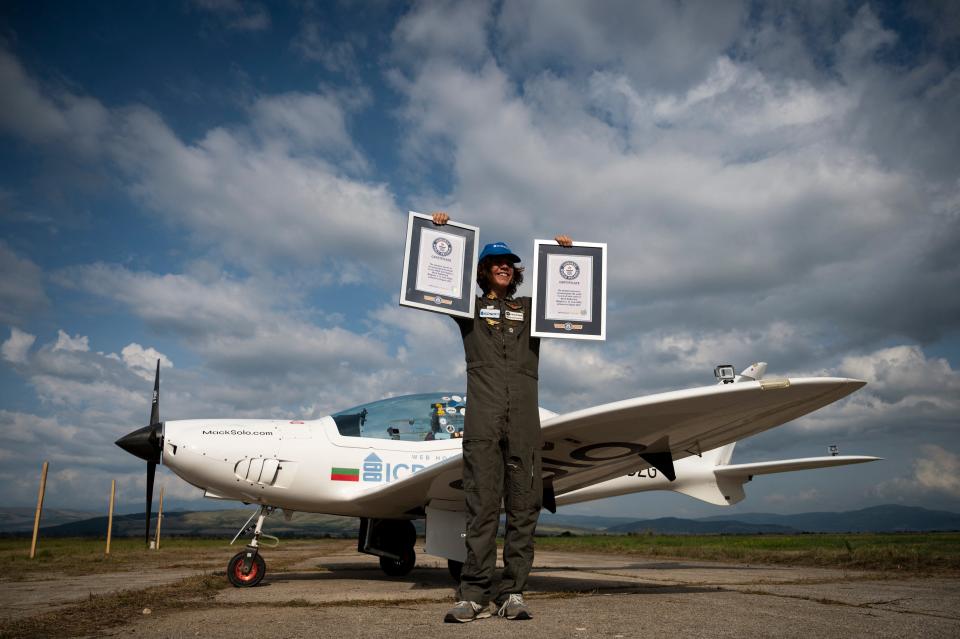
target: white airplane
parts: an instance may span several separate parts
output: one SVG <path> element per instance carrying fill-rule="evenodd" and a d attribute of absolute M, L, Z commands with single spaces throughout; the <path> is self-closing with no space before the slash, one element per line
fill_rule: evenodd
<path fill-rule="evenodd" d="M 414 519 L 426 519 L 426 553 L 447 559 L 450 571 L 457 579 L 465 556 L 465 510 L 461 476 L 461 443 L 466 397 L 453 393 L 433 393 L 387 398 L 314 420 L 197 419 L 161 422 L 159 416 L 159 360 L 149 425 L 118 439 L 117 446 L 147 461 L 146 520 L 148 538 L 156 464 L 162 463 L 184 480 L 204 491 L 204 497 L 257 504 L 259 508 L 236 535 L 253 534 L 249 545 L 228 562 L 227 577 L 235 587 L 253 586 L 261 581 L 267 568 L 259 551 L 263 534 L 264 519 L 280 507 L 288 518 L 298 511 L 360 517 L 358 551 L 378 556 L 387 575 L 405 575 L 416 565 Z M 863 381 L 844 378 L 764 378 L 766 363 L 758 363 L 736 376 L 732 366 L 719 366 L 715 371 L 719 384 L 634 398 L 560 415 L 541 408 L 543 507 L 555 513 L 556 506 L 649 490 L 674 490 L 714 504 L 734 504 L 744 499 L 743 485 L 755 475 L 874 461 L 877 457 L 835 456 L 729 465 L 734 442 L 829 405 L 865 385 Z"/>

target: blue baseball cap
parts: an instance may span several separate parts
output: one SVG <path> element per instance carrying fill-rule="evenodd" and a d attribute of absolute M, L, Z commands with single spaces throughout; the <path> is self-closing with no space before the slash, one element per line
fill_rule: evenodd
<path fill-rule="evenodd" d="M 483 261 L 486 257 L 503 256 L 510 257 L 515 264 L 521 261 L 520 257 L 512 252 L 506 243 L 501 242 L 492 243 L 486 244 L 482 250 L 479 257 L 479 261 Z"/>

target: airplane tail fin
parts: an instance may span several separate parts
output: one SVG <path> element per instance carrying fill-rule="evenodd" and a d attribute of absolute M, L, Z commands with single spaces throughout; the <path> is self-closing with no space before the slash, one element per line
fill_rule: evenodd
<path fill-rule="evenodd" d="M 737 442 L 733 442 L 724 446 L 702 453 L 701 459 L 703 460 L 703 464 L 708 467 L 713 467 L 727 465 L 730 461 Z"/>
<path fill-rule="evenodd" d="M 736 441 L 724 446 L 702 453 L 698 466 L 700 471 L 695 477 L 691 477 L 691 481 L 681 481 L 669 486 L 672 490 L 705 502 L 717 505 L 729 505 L 737 503 L 746 497 L 743 488 L 746 478 L 725 476 L 715 471 L 728 465 L 731 460 Z"/>

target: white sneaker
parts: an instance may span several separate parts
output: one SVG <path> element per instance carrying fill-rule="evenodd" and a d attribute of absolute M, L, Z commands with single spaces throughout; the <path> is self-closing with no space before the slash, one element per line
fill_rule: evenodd
<path fill-rule="evenodd" d="M 444 618 L 444 622 L 451 623 L 464 623 L 479 619 L 491 617 L 491 613 L 488 606 L 484 606 L 475 602 L 465 600 L 459 602 L 450 610 L 446 614 Z"/>
<path fill-rule="evenodd" d="M 528 607 L 524 602 L 521 594 L 516 593 L 510 595 L 502 604 L 498 610 L 498 615 L 510 620 L 527 620 L 533 617 Z"/>

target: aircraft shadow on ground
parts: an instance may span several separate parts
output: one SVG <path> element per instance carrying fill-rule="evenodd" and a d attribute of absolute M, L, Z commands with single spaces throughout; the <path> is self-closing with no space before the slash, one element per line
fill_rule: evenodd
<path fill-rule="evenodd" d="M 614 594 L 634 593 L 665 594 L 715 592 L 717 587 L 705 587 L 670 584 L 664 585 L 629 581 L 633 578 L 627 575 L 620 579 L 608 578 L 590 573 L 591 568 L 565 568 L 535 569 L 529 579 L 529 590 L 544 592 L 568 592 L 572 593 L 599 592 Z M 411 590 L 433 590 L 447 588 L 454 590 L 456 585 L 446 568 L 417 568 L 405 577 L 388 577 L 377 568 L 367 565 L 350 565 L 340 564 L 335 566 L 323 566 L 323 571 L 302 571 L 268 574 L 261 586 L 266 586 L 273 582 L 278 583 L 295 581 L 314 582 L 332 582 L 344 580 L 365 580 L 388 581 L 411 584 Z M 544 574 L 554 571 L 567 573 L 563 576 Z M 611 567 L 599 567 L 595 570 L 611 570 Z M 625 566 L 616 569 L 627 569 L 631 567 Z"/>

